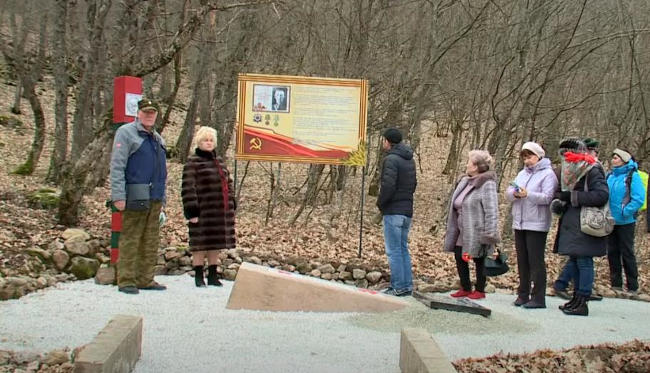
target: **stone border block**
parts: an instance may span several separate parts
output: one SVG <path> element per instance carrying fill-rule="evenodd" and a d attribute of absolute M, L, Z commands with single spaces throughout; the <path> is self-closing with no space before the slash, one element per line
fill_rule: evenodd
<path fill-rule="evenodd" d="M 426 330 L 419 328 L 405 328 L 401 330 L 400 353 L 399 365 L 402 373 L 453 373 L 457 372 L 444 353 Z"/>
<path fill-rule="evenodd" d="M 141 316 L 120 315 L 116 315 L 98 334 L 90 343 L 84 346 L 75 358 L 74 367 L 74 373 L 104 373 L 108 372 L 123 373 L 128 373 L 132 371 L 141 355 L 143 320 Z"/>

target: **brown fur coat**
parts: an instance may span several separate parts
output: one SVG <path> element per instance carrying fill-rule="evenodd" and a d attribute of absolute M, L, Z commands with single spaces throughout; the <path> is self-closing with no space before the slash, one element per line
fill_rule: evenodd
<path fill-rule="evenodd" d="M 195 251 L 225 249 L 234 248 L 236 244 L 235 225 L 235 214 L 236 204 L 232 180 L 222 158 L 211 152 L 203 151 L 197 148 L 194 155 L 190 156 L 183 169 L 181 194 L 183 204 L 184 214 L 187 219 L 198 217 L 198 223 L 188 223 L 189 228 L 190 250 Z"/>

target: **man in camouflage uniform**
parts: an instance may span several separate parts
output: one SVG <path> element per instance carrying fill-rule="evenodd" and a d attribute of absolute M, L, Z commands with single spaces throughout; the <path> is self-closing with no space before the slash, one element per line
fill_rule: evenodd
<path fill-rule="evenodd" d="M 118 263 L 118 290 L 128 294 L 138 294 L 140 290 L 166 290 L 165 286 L 154 281 L 154 270 L 157 260 L 157 253 L 160 245 L 159 232 L 159 219 L 164 204 L 167 173 L 166 168 L 166 153 L 164 139 L 153 129 L 158 113 L 158 105 L 151 100 L 143 99 L 138 102 L 137 120 L 122 126 L 117 130 L 113 146 L 110 171 L 111 187 L 111 196 L 114 206 L 122 212 L 122 229 L 119 241 L 120 253 Z"/>

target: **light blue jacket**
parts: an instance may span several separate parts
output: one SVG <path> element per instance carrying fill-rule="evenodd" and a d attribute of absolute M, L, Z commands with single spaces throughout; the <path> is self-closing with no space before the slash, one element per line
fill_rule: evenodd
<path fill-rule="evenodd" d="M 623 200 L 628 189 L 626 185 L 625 180 L 630 170 L 638 171 L 638 164 L 631 159 L 628 163 L 622 166 L 613 168 L 611 172 L 607 177 L 607 181 L 610 193 L 609 199 L 610 209 L 616 225 L 621 225 L 630 224 L 636 222 L 635 214 L 643 204 L 645 200 L 645 190 L 640 176 L 637 172 L 633 172 L 630 189 L 630 202 L 624 205 Z"/>
<path fill-rule="evenodd" d="M 549 206 L 552 200 L 558 185 L 557 177 L 551 166 L 551 161 L 547 158 L 543 158 L 534 167 L 526 167 L 520 171 L 515 180 L 517 185 L 526 189 L 527 193 L 527 198 L 515 198 L 514 193 L 515 189 L 513 186 L 509 186 L 506 191 L 506 198 L 513 202 L 512 207 L 513 222 L 512 228 L 516 230 L 526 230 L 544 232 L 548 232 L 551 224 L 551 212 Z"/>

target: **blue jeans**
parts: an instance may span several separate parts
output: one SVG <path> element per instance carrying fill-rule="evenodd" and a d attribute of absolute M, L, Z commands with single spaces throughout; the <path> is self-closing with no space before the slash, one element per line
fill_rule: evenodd
<path fill-rule="evenodd" d="M 576 294 L 587 297 L 591 295 L 593 287 L 594 275 L 593 257 L 579 257 L 571 256 L 565 265 L 559 277 L 555 283 L 555 289 L 564 290 L 568 287 L 569 280 L 573 280 Z"/>
<path fill-rule="evenodd" d="M 411 260 L 408 248 L 408 235 L 411 223 L 411 218 L 403 215 L 383 215 L 383 225 L 386 254 L 388 259 L 391 275 L 390 277 L 391 287 L 396 290 L 412 290 L 413 286 Z"/>

